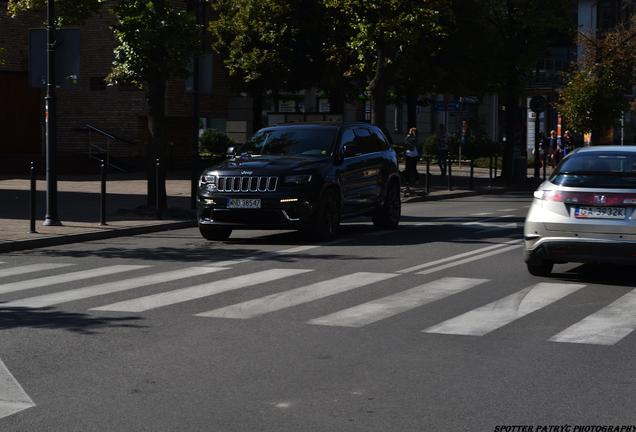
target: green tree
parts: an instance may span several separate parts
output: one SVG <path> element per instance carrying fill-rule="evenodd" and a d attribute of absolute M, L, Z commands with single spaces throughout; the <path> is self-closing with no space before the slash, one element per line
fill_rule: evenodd
<path fill-rule="evenodd" d="M 523 142 L 523 116 L 521 104 L 532 71 L 549 47 L 564 43 L 569 44 L 572 40 L 575 23 L 571 21 L 569 12 L 574 3 L 570 0 L 484 0 L 482 4 L 485 27 L 480 37 L 485 37 L 490 47 L 489 54 L 480 65 L 488 69 L 490 75 L 489 88 L 501 95 L 505 109 L 504 122 L 505 133 L 503 177 L 510 180 L 524 181 L 526 176 L 525 162 L 522 157 L 525 153 Z"/>
<path fill-rule="evenodd" d="M 149 114 L 149 129 L 151 137 L 147 147 L 148 169 L 148 205 L 156 205 L 155 168 L 154 160 L 158 158 L 162 161 L 159 187 L 160 207 L 164 208 L 166 204 L 165 183 L 165 162 L 167 158 L 165 115 L 165 101 L 167 82 L 170 78 L 185 78 L 189 73 L 187 67 L 190 61 L 199 50 L 200 44 L 199 30 L 192 15 L 174 6 L 174 2 L 167 0 L 126 0 L 117 4 L 113 10 L 117 21 L 114 27 L 115 44 L 113 68 L 108 77 L 108 81 L 129 83 L 146 92 Z"/>
<path fill-rule="evenodd" d="M 346 46 L 350 56 L 355 59 L 351 65 L 350 76 L 360 72 L 367 78 L 366 91 L 372 102 L 372 121 L 381 126 L 385 126 L 387 94 L 391 68 L 395 66 L 398 59 L 407 53 L 412 56 L 414 48 L 420 46 L 423 35 L 442 35 L 442 30 L 439 24 L 439 2 L 431 0 L 389 0 L 378 2 L 372 2 L 364 0 L 324 0 L 326 7 L 337 11 L 343 16 L 349 28 Z"/>
<path fill-rule="evenodd" d="M 167 0 L 127 0 L 116 2 L 112 11 L 116 19 L 114 29 L 115 42 L 113 67 L 108 79 L 112 82 L 129 83 L 146 92 L 149 111 L 148 125 L 151 137 L 147 147 L 148 169 L 148 205 L 156 205 L 155 159 L 167 160 L 165 117 L 165 102 L 166 84 L 169 78 L 183 78 L 189 74 L 187 67 L 190 61 L 199 50 L 200 44 L 200 34 L 194 18 L 183 9 L 179 8 L 179 2 Z M 106 0 L 56 0 L 56 11 L 59 23 L 81 22 L 97 12 Z M 46 5 L 46 0 L 9 0 L 8 9 L 13 14 L 32 9 L 43 9 Z M 166 204 L 165 183 L 165 162 L 162 167 L 160 187 L 160 207 L 164 208 Z"/>
<path fill-rule="evenodd" d="M 558 108 L 571 129 L 581 133 L 592 133 L 592 144 L 598 144 L 603 131 L 613 126 L 622 113 L 630 108 L 630 102 L 626 95 L 631 93 L 636 81 L 636 21 L 632 21 L 609 32 L 593 38 L 582 36 L 580 42 L 583 47 L 583 58 L 579 59 L 578 69 L 572 72 L 559 100 Z"/>
<path fill-rule="evenodd" d="M 325 31 L 323 16 L 320 3 L 313 0 L 220 0 L 212 3 L 214 17 L 209 24 L 214 50 L 222 55 L 235 89 L 248 92 L 254 100 L 254 128 L 259 129 L 264 95 L 268 91 L 272 91 L 275 96 L 279 91 L 294 91 L 310 87 L 318 81 L 325 61 L 321 36 Z"/>
<path fill-rule="evenodd" d="M 55 5 L 59 23 L 61 24 L 81 22 L 98 12 L 105 0 L 56 0 Z M 10 15 L 16 15 L 23 11 L 37 9 L 45 9 L 48 0 L 8 0 L 8 11 Z"/>

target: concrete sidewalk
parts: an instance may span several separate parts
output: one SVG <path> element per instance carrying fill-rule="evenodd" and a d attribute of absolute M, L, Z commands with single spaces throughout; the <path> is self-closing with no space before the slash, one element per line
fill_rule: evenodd
<path fill-rule="evenodd" d="M 195 213 L 190 207 L 190 181 L 187 174 L 177 175 L 166 180 L 168 208 L 161 220 L 157 220 L 154 209 L 146 207 L 146 182 L 141 173 L 111 174 L 107 181 L 106 226 L 99 225 L 100 209 L 100 184 L 98 176 L 60 176 L 58 183 L 58 211 L 62 226 L 42 226 L 45 213 L 45 181 L 40 177 L 37 182 L 37 208 L 36 233 L 29 233 L 29 180 L 25 178 L 0 178 L 0 252 L 19 250 L 166 230 L 196 226 Z M 485 193 L 489 192 L 488 170 L 476 169 L 473 190 L 468 189 L 469 166 L 453 167 L 453 190 L 449 192 L 446 178 L 440 176 L 436 166 L 431 166 L 431 193 L 426 195 L 423 179 L 426 167 L 422 164 L 418 168 L 422 181 L 421 185 L 411 188 L 411 193 L 403 196 L 404 202 L 434 200 Z"/>

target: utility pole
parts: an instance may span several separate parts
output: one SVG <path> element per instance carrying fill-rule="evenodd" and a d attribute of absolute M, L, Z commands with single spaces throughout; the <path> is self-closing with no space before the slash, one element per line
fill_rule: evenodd
<path fill-rule="evenodd" d="M 200 103 L 199 99 L 200 79 L 200 62 L 199 53 L 197 52 L 193 59 L 192 91 L 193 93 L 193 126 L 192 147 L 191 151 L 192 155 L 191 192 L 191 209 L 196 209 L 196 197 L 198 184 L 199 168 L 199 150 L 198 146 L 199 138 L 199 131 Z M 203 9 L 203 0 L 193 0 L 196 24 L 200 26 L 204 24 Z M 201 32 L 198 33 L 202 36 Z"/>
<path fill-rule="evenodd" d="M 62 225 L 58 218 L 57 205 L 57 188 L 56 159 L 56 91 L 55 58 L 56 43 L 55 34 L 55 19 L 56 21 L 54 0 L 48 0 L 47 7 L 47 79 L 45 103 L 46 139 L 46 179 L 47 183 L 46 198 L 46 213 L 44 223 L 45 226 L 57 226 Z"/>

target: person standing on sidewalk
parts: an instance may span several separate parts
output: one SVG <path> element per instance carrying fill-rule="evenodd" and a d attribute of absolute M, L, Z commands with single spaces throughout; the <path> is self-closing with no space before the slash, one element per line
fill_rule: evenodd
<path fill-rule="evenodd" d="M 413 127 L 409 129 L 404 141 L 405 147 L 405 163 L 406 167 L 405 171 L 406 181 L 406 192 L 410 193 L 410 187 L 415 185 L 418 181 L 417 163 L 420 157 L 419 147 L 417 141 L 417 129 Z"/>
<path fill-rule="evenodd" d="M 448 161 L 449 151 L 448 143 L 444 125 L 440 124 L 438 129 L 437 138 L 437 158 L 441 173 L 442 177 L 446 175 L 447 165 Z"/>

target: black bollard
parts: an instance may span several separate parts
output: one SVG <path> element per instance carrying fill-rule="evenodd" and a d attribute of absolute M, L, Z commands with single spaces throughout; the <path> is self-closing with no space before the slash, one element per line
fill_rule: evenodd
<path fill-rule="evenodd" d="M 37 233 L 36 228 L 36 174 L 35 162 L 31 162 L 30 165 L 30 228 L 29 233 Z"/>
<path fill-rule="evenodd" d="M 103 226 L 107 225 L 106 220 L 106 169 L 103 159 L 100 162 L 100 225 Z"/>
<path fill-rule="evenodd" d="M 156 176 L 155 180 L 156 196 L 156 219 L 160 220 L 161 218 L 160 195 L 161 197 L 160 190 L 160 164 L 159 159 L 156 159 L 156 171 L 155 176 Z"/>
<path fill-rule="evenodd" d="M 492 187 L 493 173 L 493 159 L 492 155 L 490 156 L 489 157 L 489 187 Z"/>
<path fill-rule="evenodd" d="M 448 190 L 451 191 L 453 190 L 452 181 L 452 161 L 449 157 L 447 164 L 448 178 Z"/>
<path fill-rule="evenodd" d="M 470 167 L 469 186 L 469 190 L 472 190 L 474 185 L 474 161 L 472 158 L 470 161 Z"/>
<path fill-rule="evenodd" d="M 497 177 L 498 165 L 498 155 L 495 155 L 494 164 L 494 175 L 495 179 Z"/>
<path fill-rule="evenodd" d="M 430 174 L 430 167 L 431 157 L 427 157 L 426 160 L 426 178 L 425 176 L 426 184 L 426 194 L 430 194 L 431 187 L 430 182 L 431 179 Z"/>

